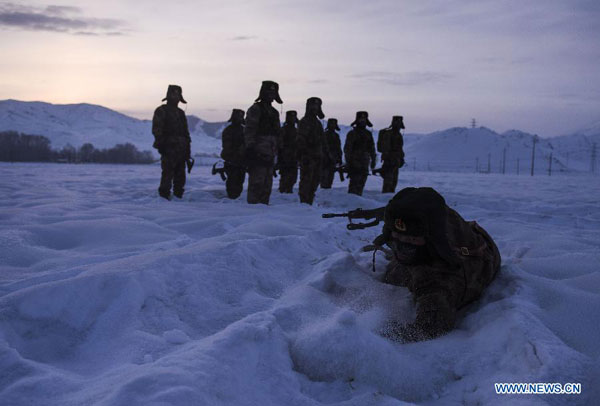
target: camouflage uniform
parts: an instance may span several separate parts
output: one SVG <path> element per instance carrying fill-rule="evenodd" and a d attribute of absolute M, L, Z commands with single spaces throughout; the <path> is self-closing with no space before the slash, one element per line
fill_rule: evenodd
<path fill-rule="evenodd" d="M 458 310 L 479 298 L 485 288 L 492 282 L 500 268 L 501 257 L 496 244 L 486 231 L 474 221 L 465 221 L 457 212 L 446 205 L 443 197 L 431 188 L 405 188 L 395 195 L 386 207 L 383 234 L 376 239 L 375 245 L 387 244 L 392 250 L 395 258 L 389 263 L 385 278 L 385 282 L 406 287 L 413 293 L 417 314 L 415 322 L 406 326 L 393 326 L 386 333 L 389 337 L 406 341 L 414 341 L 433 338 L 446 333 L 454 327 Z"/>
<path fill-rule="evenodd" d="M 328 121 L 327 128 L 324 135 L 325 143 L 328 148 L 328 154 L 324 149 L 323 154 L 323 162 L 321 172 L 320 186 L 324 189 L 329 189 L 332 185 L 335 173 L 335 167 L 342 164 L 342 154 L 340 137 L 336 130 L 340 131 L 336 119 L 329 119 Z"/>
<path fill-rule="evenodd" d="M 377 151 L 381 153 L 381 158 L 383 163 L 382 170 L 383 182 L 382 193 L 394 193 L 398 179 L 398 169 L 404 165 L 403 138 L 399 130 L 404 128 L 402 116 L 394 116 L 392 124 L 389 128 L 383 129 L 378 133 L 377 147 Z"/>
<path fill-rule="evenodd" d="M 319 184 L 321 169 L 321 163 L 324 151 L 328 153 L 328 148 L 325 142 L 323 128 L 319 118 L 324 117 L 321 108 L 321 99 L 314 97 L 307 100 L 307 110 L 305 115 L 300 121 L 298 128 L 298 135 L 297 139 L 298 155 L 300 163 L 300 174 L 299 195 L 301 203 L 313 204 L 315 194 Z M 308 110 L 312 104 L 318 106 L 318 111 L 316 114 Z"/>
<path fill-rule="evenodd" d="M 362 195 L 363 191 L 369 172 L 369 166 L 374 167 L 376 160 L 376 155 L 373 137 L 371 132 L 366 129 L 364 125 L 358 125 L 359 118 L 366 121 L 366 125 L 373 126 L 368 119 L 368 113 L 364 112 L 357 112 L 357 119 L 352 125 L 354 128 L 348 133 L 344 147 L 344 152 L 349 179 L 350 177 L 348 192 L 353 194 Z"/>
<path fill-rule="evenodd" d="M 296 111 L 288 111 L 286 114 L 286 121 L 281 129 L 278 153 L 278 161 L 277 165 L 279 169 L 280 178 L 279 185 L 279 193 L 293 193 L 293 187 L 297 180 L 298 174 L 297 143 L 297 130 L 296 125 L 298 122 Z"/>
<path fill-rule="evenodd" d="M 225 162 L 225 170 L 227 178 L 226 183 L 226 188 L 227 194 L 230 199 L 235 199 L 239 197 L 243 190 L 243 185 L 245 178 L 246 170 L 244 160 L 245 147 L 244 142 L 244 128 L 243 124 L 244 110 L 234 109 L 230 120 L 231 124 L 224 129 L 222 135 L 222 148 L 221 157 Z"/>
<path fill-rule="evenodd" d="M 249 178 L 247 200 L 251 204 L 268 204 L 272 190 L 273 176 L 273 169 L 278 148 L 278 137 L 280 129 L 279 113 L 270 103 L 263 98 L 266 91 L 272 91 L 277 93 L 275 101 L 281 102 L 278 93 L 278 86 L 275 82 L 265 81 L 261 88 L 261 95 L 249 109 L 246 114 L 246 125 L 244 131 L 245 152 Z"/>
<path fill-rule="evenodd" d="M 184 111 L 177 107 L 177 103 L 170 100 L 167 104 L 159 106 L 154 113 L 152 124 L 152 131 L 155 138 L 153 147 L 157 149 L 161 155 L 161 165 L 162 171 L 160 185 L 158 189 L 160 196 L 169 199 L 172 186 L 174 195 L 180 198 L 183 196 L 186 179 L 186 161 L 190 156 L 190 146 L 191 140 L 186 117 Z M 169 85 L 167 96 L 163 101 L 171 97 L 176 97 L 181 101 L 185 103 L 185 101 L 181 95 L 181 87 L 174 85 Z"/>

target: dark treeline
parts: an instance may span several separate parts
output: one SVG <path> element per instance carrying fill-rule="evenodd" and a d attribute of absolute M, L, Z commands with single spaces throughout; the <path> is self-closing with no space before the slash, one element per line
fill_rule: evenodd
<path fill-rule="evenodd" d="M 78 163 L 108 163 L 141 164 L 151 163 L 155 161 L 150 151 L 139 151 L 132 143 L 120 144 L 108 149 L 97 149 L 90 143 L 86 143 L 78 149 L 69 144 L 58 150 L 52 149 L 50 140 L 44 136 L 23 134 L 12 131 L 0 132 L 0 161 L 11 162 L 55 162 Z"/>

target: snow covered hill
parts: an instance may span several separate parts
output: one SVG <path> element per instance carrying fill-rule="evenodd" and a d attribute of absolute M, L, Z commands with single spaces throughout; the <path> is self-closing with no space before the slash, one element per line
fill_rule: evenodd
<path fill-rule="evenodd" d="M 100 106 L 87 104 L 57 105 L 39 102 L 24 102 L 12 100 L 0 101 L 0 130 L 13 130 L 25 133 L 44 135 L 49 138 L 55 148 L 70 144 L 76 146 L 89 142 L 100 148 L 111 147 L 119 143 L 130 142 L 142 150 L 151 150 L 152 140 L 150 120 L 139 120 Z M 501 134 L 485 127 L 475 128 L 456 127 L 428 134 L 405 134 L 406 165 L 408 169 L 462 172 L 489 171 L 495 173 L 501 172 L 504 164 L 504 173 L 530 173 L 533 135 L 516 130 L 512 130 Z M 572 135 L 552 138 L 537 138 L 535 172 L 541 174 L 548 172 L 552 153 L 552 172 L 589 172 L 593 142 L 600 144 L 600 123 L 594 123 Z M 220 135 L 227 122 L 210 123 L 194 116 L 188 116 L 194 154 L 210 158 L 201 163 L 212 163 L 219 154 L 221 147 Z M 340 123 L 342 146 L 347 133 L 351 128 Z M 379 129 L 373 129 L 375 142 Z"/>
<path fill-rule="evenodd" d="M 321 213 L 383 206 L 391 196 L 380 194 L 381 178 L 369 177 L 364 197 L 349 195 L 337 178 L 331 190 L 318 190 L 314 207 L 298 204 L 298 195 L 273 194 L 270 206 L 245 204 L 246 192 L 236 201 L 226 200 L 223 182 L 203 168 L 191 173 L 183 200 L 168 202 L 155 196 L 160 170 L 157 166 L 26 164 L 0 163 L 0 298 L 0 405 L 83 405 L 274 406 L 529 405 L 595 405 L 600 397 L 600 231 L 600 177 L 538 177 L 402 171 L 401 186 L 433 186 L 445 196 L 448 204 L 469 220 L 476 220 L 495 238 L 502 256 L 501 272 L 480 300 L 461 311 L 456 330 L 435 340 L 403 345 L 382 338 L 378 332 L 387 320 L 412 321 L 416 313 L 408 289 L 381 283 L 386 261 L 379 253 L 373 274 L 371 254 L 359 250 L 379 233 L 380 227 L 351 232 L 346 229 L 344 219 L 321 219 Z M 494 382 L 537 382 L 582 383 L 582 395 L 496 395 Z"/>
<path fill-rule="evenodd" d="M 151 131 L 151 121 L 136 119 L 98 105 L 84 104 L 74 104 L 62 105 L 39 102 L 25 102 L 13 100 L 0 101 L 0 131 L 11 130 L 29 134 L 43 135 L 51 140 L 53 148 L 60 148 L 68 144 L 78 147 L 88 142 L 99 148 L 108 148 L 118 144 L 131 143 L 141 150 L 152 150 L 153 137 Z M 192 140 L 192 149 L 195 154 L 211 156 L 215 156 L 220 152 L 221 144 L 218 138 L 225 123 L 208 123 L 194 116 L 187 116 Z"/>

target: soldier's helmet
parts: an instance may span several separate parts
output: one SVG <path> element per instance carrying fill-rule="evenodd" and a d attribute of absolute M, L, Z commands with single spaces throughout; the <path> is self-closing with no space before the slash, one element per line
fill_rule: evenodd
<path fill-rule="evenodd" d="M 340 129 L 338 125 L 338 120 L 335 118 L 329 118 L 327 122 L 327 128 L 330 128 L 340 131 Z"/>
<path fill-rule="evenodd" d="M 351 124 L 352 127 L 356 126 L 359 120 L 363 119 L 367 120 L 366 121 L 367 126 L 371 127 L 373 126 L 369 119 L 368 118 L 368 112 L 366 111 L 359 111 L 357 112 L 356 113 L 356 117 L 354 122 L 352 123 Z"/>
<path fill-rule="evenodd" d="M 230 119 L 227 121 L 232 122 L 234 121 L 234 119 L 242 122 L 243 124 L 245 120 L 244 119 L 245 114 L 244 110 L 238 109 L 233 109 L 231 115 Z"/>
<path fill-rule="evenodd" d="M 286 122 L 289 123 L 293 122 L 294 123 L 298 123 L 299 121 L 297 117 L 297 111 L 293 110 L 288 110 L 290 111 L 286 111 Z"/>
<path fill-rule="evenodd" d="M 279 94 L 279 86 L 277 82 L 267 80 L 262 82 L 261 88 L 259 93 L 259 97 L 254 100 L 257 102 L 261 100 L 264 95 L 267 91 L 271 91 L 275 93 L 274 98 L 274 99 L 278 104 L 282 104 L 283 102 Z"/>
<path fill-rule="evenodd" d="M 307 113 L 309 108 L 309 107 L 314 105 L 318 107 L 318 110 L 317 115 L 319 119 L 323 119 L 325 116 L 322 110 L 322 100 L 318 97 L 311 97 L 307 99 L 306 103 L 306 107 Z"/>
<path fill-rule="evenodd" d="M 438 256 L 451 265 L 457 266 L 457 258 L 449 243 L 446 231 L 447 207 L 444 198 L 432 188 L 426 187 L 417 188 L 409 187 L 401 190 L 391 199 L 385 209 L 383 238 L 387 241 L 398 240 L 406 243 L 425 244 L 429 252 Z"/>
<path fill-rule="evenodd" d="M 403 116 L 393 116 L 391 125 L 394 126 L 395 123 L 397 123 L 399 128 L 401 129 L 405 129 L 405 127 L 403 121 Z"/>
<path fill-rule="evenodd" d="M 183 103 L 187 104 L 186 100 L 183 98 L 182 94 L 182 90 L 181 86 L 177 85 L 173 85 L 171 83 L 168 87 L 166 97 L 161 100 L 163 101 L 167 100 L 170 96 L 174 96 L 178 97 L 179 101 Z"/>

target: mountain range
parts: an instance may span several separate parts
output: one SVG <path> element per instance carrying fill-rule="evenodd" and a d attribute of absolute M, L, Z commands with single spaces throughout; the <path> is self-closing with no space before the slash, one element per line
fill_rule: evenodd
<path fill-rule="evenodd" d="M 536 138 L 535 161 L 536 173 L 544 173 L 552 165 L 552 171 L 574 172 L 586 172 L 590 170 L 594 145 L 600 144 L 600 120 L 570 134 L 551 138 L 536 137 L 532 134 L 516 130 L 499 133 L 485 127 L 472 128 L 456 127 L 427 134 L 404 134 L 406 169 L 411 170 L 468 171 L 518 173 L 530 173 L 533 145 Z M 108 148 L 117 144 L 131 143 L 141 150 L 152 150 L 153 137 L 151 133 L 151 121 L 133 118 L 102 106 L 82 103 L 61 105 L 41 102 L 28 102 L 13 100 L 2 100 L 0 104 L 0 131 L 10 130 L 28 134 L 43 135 L 50 139 L 53 148 L 61 148 L 68 144 L 78 147 L 86 143 L 91 143 L 98 148 Z M 208 122 L 189 114 L 188 123 L 192 139 L 192 151 L 198 157 L 218 157 L 221 147 L 220 135 L 227 122 Z M 347 132 L 352 128 L 347 125 L 339 125 L 343 145 Z M 376 141 L 377 129 L 372 132 Z"/>

